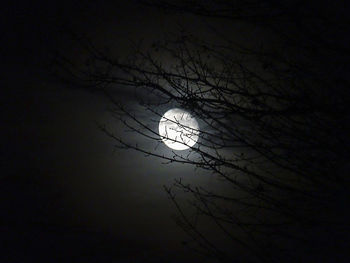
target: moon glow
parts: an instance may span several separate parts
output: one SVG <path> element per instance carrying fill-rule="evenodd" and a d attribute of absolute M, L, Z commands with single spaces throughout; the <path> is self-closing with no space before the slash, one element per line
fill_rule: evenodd
<path fill-rule="evenodd" d="M 159 134 L 164 143 L 169 147 L 175 150 L 185 150 L 195 145 L 198 139 L 199 132 L 199 128 L 198 123 L 194 117 L 190 113 L 178 108 L 174 108 L 169 110 L 164 114 L 159 123 Z"/>

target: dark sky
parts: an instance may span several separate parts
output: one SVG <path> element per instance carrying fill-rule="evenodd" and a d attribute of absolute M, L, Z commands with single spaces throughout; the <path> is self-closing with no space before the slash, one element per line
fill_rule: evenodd
<path fill-rule="evenodd" d="M 160 160 L 145 157 L 134 152 L 115 150 L 113 142 L 97 128 L 96 122 L 112 125 L 122 134 L 121 126 L 106 112 L 109 103 L 104 98 L 80 89 L 68 88 L 49 73 L 46 67 L 51 49 L 61 49 L 79 58 L 79 50 L 68 47 L 55 31 L 63 24 L 70 26 L 79 33 L 87 34 L 99 42 L 114 46 L 117 52 L 124 53 L 129 40 L 156 35 L 164 29 L 163 15 L 138 6 L 131 1 L 119 1 L 113 4 L 94 1 L 62 1 L 36 2 L 14 1 L 2 5 L 1 18 L 2 30 L 1 41 L 2 78 L 1 113 L 1 145 L 0 224 L 1 262 L 64 262 L 76 261 L 95 262 L 127 262 L 131 259 L 141 262 L 191 262 L 191 253 L 182 247 L 181 242 L 187 238 L 171 218 L 175 212 L 163 189 L 163 184 L 170 185 L 175 177 L 184 176 L 194 179 L 193 168 L 181 166 L 176 168 L 161 164 Z M 204 177 L 198 180 L 203 183 L 210 183 L 210 176 Z"/>
<path fill-rule="evenodd" d="M 98 94 L 65 83 L 50 73 L 49 64 L 52 50 L 60 50 L 77 62 L 82 62 L 82 51 L 57 31 L 64 25 L 83 35 L 88 35 L 99 47 L 110 46 L 114 53 L 123 56 L 129 52 L 130 42 L 142 39 L 146 41 L 156 41 L 176 30 L 177 23 L 181 22 L 195 29 L 202 21 L 141 6 L 133 1 L 40 1 L 12 1 L 1 5 L 0 17 L 1 33 L 0 40 L 1 76 L 0 116 L 2 140 L 0 150 L 1 175 L 0 194 L 0 262 L 202 262 L 206 262 L 181 244 L 189 239 L 173 220 L 175 210 L 163 189 L 163 185 L 171 185 L 175 178 L 185 178 L 187 182 L 226 190 L 212 176 L 201 171 L 194 171 L 193 167 L 177 164 L 163 164 L 161 160 L 129 150 L 114 149 L 114 141 L 99 130 L 96 123 L 106 124 L 127 140 L 145 145 L 153 150 L 158 145 L 125 131 L 122 125 L 112 117 L 107 110 L 111 105 L 108 100 Z M 259 43 L 258 39 L 267 39 L 268 35 L 261 35 L 253 28 L 241 27 L 238 23 L 233 38 L 254 45 Z M 129 93 L 123 92 L 115 95 L 135 111 L 139 106 Z M 163 145 L 159 145 L 157 151 L 162 154 L 169 150 Z M 230 25 L 220 24 L 221 30 L 233 30 Z M 208 235 L 213 234 L 208 224 Z M 329 61 L 338 60 L 332 56 Z"/>

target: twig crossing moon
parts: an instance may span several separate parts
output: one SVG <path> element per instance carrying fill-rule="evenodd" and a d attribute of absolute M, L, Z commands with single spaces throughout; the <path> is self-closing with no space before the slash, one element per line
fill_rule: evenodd
<path fill-rule="evenodd" d="M 198 123 L 194 117 L 190 113 L 178 108 L 174 108 L 169 110 L 164 114 L 159 123 L 159 134 L 164 143 L 169 147 L 175 150 L 185 150 L 195 145 L 199 137 L 199 128 Z"/>

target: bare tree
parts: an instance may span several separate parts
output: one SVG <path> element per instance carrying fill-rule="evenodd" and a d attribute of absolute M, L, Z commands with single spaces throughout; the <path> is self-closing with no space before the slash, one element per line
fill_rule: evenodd
<path fill-rule="evenodd" d="M 347 163 L 349 159 L 349 124 L 348 106 L 350 102 L 348 76 L 350 52 L 344 36 L 349 33 L 344 18 L 325 15 L 321 7 L 316 8 L 301 1 L 289 1 L 287 5 L 276 1 L 147 1 L 146 4 L 163 8 L 171 12 L 186 13 L 205 18 L 208 32 L 216 36 L 216 41 L 209 40 L 181 28 L 176 36 L 167 37 L 145 48 L 141 45 L 136 45 L 132 56 L 125 59 L 117 58 L 97 48 L 88 39 L 79 39 L 79 43 L 88 51 L 89 59 L 85 67 L 75 67 L 65 58 L 58 55 L 55 62 L 79 79 L 85 86 L 102 92 L 111 99 L 115 106 L 113 113 L 125 126 L 149 140 L 161 143 L 162 138 L 152 122 L 161 118 L 166 108 L 179 107 L 188 111 L 200 121 L 199 141 L 187 151 L 169 151 L 165 154 L 134 143 L 116 135 L 110 130 L 101 125 L 102 130 L 123 148 L 129 148 L 173 162 L 185 163 L 210 172 L 230 187 L 230 191 L 221 192 L 195 185 L 191 185 L 180 179 L 175 181 L 174 185 L 165 189 L 178 211 L 177 222 L 195 242 L 188 245 L 223 262 L 235 262 L 238 258 L 225 248 L 220 246 L 203 232 L 203 225 L 198 223 L 198 217 L 210 219 L 218 229 L 218 233 L 232 242 L 232 248 L 239 247 L 253 255 L 242 259 L 265 262 L 300 262 L 344 255 L 349 233 L 349 216 L 345 209 L 349 199 L 349 184 Z M 224 24 L 233 25 L 237 23 L 255 27 L 265 35 L 258 43 L 252 42 L 243 45 L 230 36 L 234 31 L 220 31 L 216 26 Z M 115 96 L 122 87 L 134 88 L 140 107 L 149 113 L 145 119 L 129 109 Z M 187 214 L 174 194 L 176 190 L 183 190 L 188 193 L 193 210 Z M 338 9 L 334 7 L 330 10 L 335 13 Z"/>

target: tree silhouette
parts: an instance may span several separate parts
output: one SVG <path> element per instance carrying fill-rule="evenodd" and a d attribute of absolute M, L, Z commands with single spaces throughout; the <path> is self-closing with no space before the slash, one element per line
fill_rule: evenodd
<path fill-rule="evenodd" d="M 158 143 L 162 139 L 152 121 L 160 119 L 166 108 L 181 107 L 196 117 L 200 124 L 199 139 L 196 145 L 185 151 L 169 151 L 164 153 L 131 142 L 103 126 L 100 128 L 109 136 L 114 138 L 119 147 L 130 149 L 161 158 L 170 163 L 185 163 L 210 172 L 231 189 L 225 192 L 196 185 L 191 185 L 180 179 L 176 180 L 174 185 L 164 187 L 178 212 L 177 222 L 195 242 L 185 243 L 192 248 L 223 262 L 235 262 L 239 259 L 266 262 L 315 262 L 322 259 L 326 262 L 339 262 L 344 259 L 349 240 L 349 214 L 346 210 L 349 199 L 349 180 L 347 176 L 349 155 L 349 121 L 348 106 L 350 102 L 348 73 L 350 53 L 348 42 L 349 29 L 339 7 L 330 6 L 327 11 L 319 4 L 315 5 L 301 1 L 290 1 L 286 4 L 276 1 L 144 1 L 145 4 L 165 9 L 170 12 L 184 13 L 205 18 L 208 27 L 199 30 L 215 35 L 215 41 L 180 27 L 177 35 L 169 36 L 148 46 L 136 45 L 133 54 L 126 58 L 118 58 L 97 48 L 85 38 L 76 38 L 89 54 L 87 65 L 76 67 L 60 55 L 55 56 L 57 65 L 71 73 L 86 87 L 103 92 L 116 106 L 112 113 L 130 130 Z M 217 29 L 218 25 L 234 25 L 239 23 L 263 33 L 264 38 L 244 44 L 235 41 L 234 31 Z M 206 226 L 198 223 L 198 217 L 209 219 L 217 227 L 219 235 L 231 241 L 233 248 L 240 247 L 247 253 L 240 256 L 213 241 L 203 230 Z M 118 99 L 118 90 L 122 87 L 133 88 L 139 104 L 151 117 L 144 119 Z M 175 192 L 180 190 L 186 191 L 193 209 L 189 212 L 184 210 L 182 203 L 177 200 Z M 192 127 L 183 127 L 191 132 Z"/>

